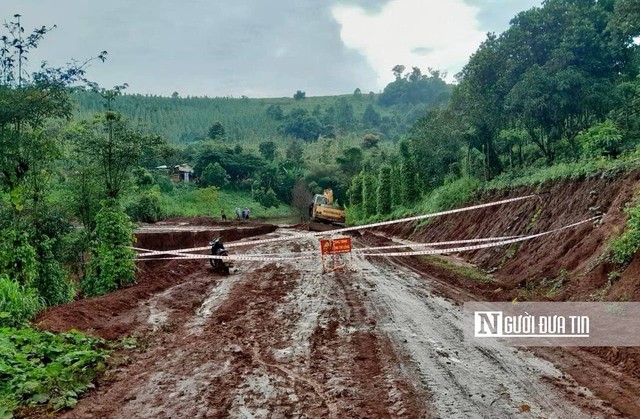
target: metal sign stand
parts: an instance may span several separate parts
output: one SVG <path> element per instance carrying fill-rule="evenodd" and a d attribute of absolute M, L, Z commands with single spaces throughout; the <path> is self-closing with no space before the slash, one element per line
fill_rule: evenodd
<path fill-rule="evenodd" d="M 351 266 L 352 259 L 351 248 L 351 237 L 343 237 L 341 238 L 324 240 L 320 240 L 323 273 L 333 272 L 347 268 L 347 265 Z"/>

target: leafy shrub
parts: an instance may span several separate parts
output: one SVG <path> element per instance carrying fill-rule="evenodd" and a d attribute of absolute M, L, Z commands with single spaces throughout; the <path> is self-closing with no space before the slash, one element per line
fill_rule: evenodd
<path fill-rule="evenodd" d="M 622 150 L 623 142 L 623 138 L 622 134 L 612 121 L 608 120 L 604 122 L 596 125 L 581 133 L 577 137 L 577 141 L 582 144 L 585 154 L 591 157 L 599 157 L 601 156 L 614 158 L 618 156 Z"/>
<path fill-rule="evenodd" d="M 75 289 L 72 283 L 68 279 L 68 274 L 63 268 L 59 260 L 56 256 L 53 251 L 54 240 L 50 239 L 46 236 L 42 236 L 37 246 L 38 258 L 38 274 L 33 283 L 33 287 L 36 288 L 47 306 L 51 306 L 66 303 L 72 300 L 75 295 Z"/>
<path fill-rule="evenodd" d="M 30 286 L 38 274 L 38 266 L 36 249 L 29 243 L 29 236 L 27 232 L 20 231 L 16 228 L 9 227 L 0 231 L 2 239 L 0 242 L 0 272 L 10 276 L 21 285 Z"/>
<path fill-rule="evenodd" d="M 3 274 L 0 277 L 0 327 L 13 326 L 21 325 L 33 318 L 45 305 L 34 289 L 24 287 Z"/>
<path fill-rule="evenodd" d="M 631 262 L 633 258 L 640 248 L 640 204 L 627 208 L 626 211 L 628 218 L 623 234 L 612 241 L 610 246 L 611 250 L 611 261 L 620 265 L 625 265 Z"/>
<path fill-rule="evenodd" d="M 424 214 L 438 212 L 458 207 L 463 205 L 469 202 L 473 196 L 480 188 L 480 181 L 474 178 L 461 178 L 453 182 L 449 183 L 434 190 L 427 195 L 419 205 L 420 210 L 419 212 Z"/>
<path fill-rule="evenodd" d="M 148 186 L 153 185 L 155 180 L 153 176 L 149 171 L 142 167 L 137 167 L 132 170 L 132 172 L 135 184 L 139 186 Z"/>
<path fill-rule="evenodd" d="M 259 203 L 265 208 L 276 207 L 279 205 L 279 201 L 273 189 L 269 188 L 268 190 L 260 189 L 254 192 L 254 197 L 255 201 Z"/>
<path fill-rule="evenodd" d="M 156 222 L 164 218 L 160 202 L 160 193 L 158 189 L 155 188 L 150 190 L 144 191 L 138 195 L 134 202 L 133 202 L 128 206 L 126 211 L 133 221 L 138 221 L 152 223 Z"/>
<path fill-rule="evenodd" d="M 155 179 L 155 183 L 157 184 L 159 188 L 161 193 L 171 193 L 174 189 L 174 185 L 170 178 L 168 176 L 164 175 L 157 175 Z"/>
<path fill-rule="evenodd" d="M 104 294 L 135 282 L 135 252 L 128 247 L 134 243 L 133 226 L 130 219 L 117 203 L 109 202 L 97 213 L 96 222 L 95 238 L 91 244 L 90 258 L 87 276 L 82 283 L 83 293 L 87 296 L 95 296 Z"/>
<path fill-rule="evenodd" d="M 105 370 L 104 362 L 108 355 L 102 340 L 86 336 L 76 332 L 59 334 L 37 331 L 29 329 L 1 328 L 0 333 L 0 418 L 11 417 L 12 411 L 18 407 L 28 407 L 44 405 L 56 410 L 75 406 L 80 395 L 87 389 L 92 387 L 91 381 L 98 372 Z"/>
<path fill-rule="evenodd" d="M 217 162 L 213 163 L 209 163 L 203 170 L 200 177 L 200 183 L 204 186 L 213 186 L 221 188 L 225 186 L 229 183 L 229 176 L 224 168 Z"/>

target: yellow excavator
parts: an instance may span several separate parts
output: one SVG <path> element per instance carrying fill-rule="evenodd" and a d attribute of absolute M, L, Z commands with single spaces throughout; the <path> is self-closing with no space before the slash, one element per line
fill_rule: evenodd
<path fill-rule="evenodd" d="M 309 207 L 309 231 L 326 231 L 346 226 L 345 225 L 345 211 L 334 207 L 333 192 L 331 189 L 325 189 L 323 194 L 316 194 L 314 197 L 312 202 Z"/>

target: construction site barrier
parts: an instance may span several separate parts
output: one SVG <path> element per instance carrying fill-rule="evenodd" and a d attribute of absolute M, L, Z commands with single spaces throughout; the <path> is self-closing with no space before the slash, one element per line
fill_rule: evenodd
<path fill-rule="evenodd" d="M 231 242 L 225 245 L 225 248 L 229 248 L 254 245 L 277 242 L 317 236 L 324 236 L 352 231 L 374 228 L 401 223 L 422 220 L 439 216 L 448 215 L 510 203 L 532 198 L 538 195 L 527 195 L 527 196 L 512 198 L 494 202 L 482 204 L 434 213 L 426 214 L 364 225 L 348 227 L 338 229 L 325 232 L 315 232 L 303 233 L 280 237 L 247 241 L 241 241 Z M 203 246 L 194 248 L 180 249 L 168 251 L 149 251 L 138 255 L 139 258 L 164 254 L 181 254 L 206 250 L 210 250 L 210 246 Z"/>

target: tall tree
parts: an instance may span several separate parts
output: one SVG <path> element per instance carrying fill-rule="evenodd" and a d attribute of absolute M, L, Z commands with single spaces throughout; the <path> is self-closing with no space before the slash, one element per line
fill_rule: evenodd
<path fill-rule="evenodd" d="M 93 120 L 80 122 L 68 133 L 79 153 L 83 155 L 94 167 L 104 185 L 104 189 L 107 197 L 114 200 L 119 200 L 130 177 L 131 170 L 138 165 L 147 156 L 152 155 L 163 142 L 159 136 L 146 134 L 134 128 L 130 124 L 121 114 L 112 111 L 108 111 L 101 115 L 97 115 Z"/>
<path fill-rule="evenodd" d="M 264 159 L 271 162 L 275 161 L 277 149 L 275 142 L 271 141 L 267 141 L 259 144 L 259 151 Z"/>
<path fill-rule="evenodd" d="M 391 212 L 392 204 L 392 196 L 391 192 L 392 184 L 392 172 L 390 166 L 384 165 L 380 167 L 378 175 L 377 200 L 377 213 L 383 215 Z"/>
<path fill-rule="evenodd" d="M 419 193 L 417 172 L 414 158 L 409 145 L 408 141 L 402 141 L 399 146 L 400 164 L 401 190 L 400 189 L 401 202 L 405 205 L 410 205 L 417 200 Z"/>
<path fill-rule="evenodd" d="M 208 137 L 212 140 L 222 140 L 226 139 L 227 133 L 226 135 L 226 131 L 224 127 L 220 121 L 215 121 L 209 128 L 208 133 Z"/>

